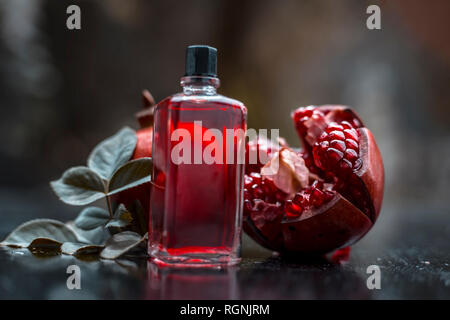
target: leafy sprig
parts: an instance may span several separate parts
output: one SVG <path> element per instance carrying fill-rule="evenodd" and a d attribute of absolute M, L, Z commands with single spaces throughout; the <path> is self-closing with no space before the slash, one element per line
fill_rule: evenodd
<path fill-rule="evenodd" d="M 106 203 L 106 209 L 100 207 L 90 206 L 83 209 L 74 221 L 65 223 L 50 219 L 35 219 L 21 225 L 11 232 L 0 245 L 15 247 L 26 247 L 33 251 L 55 251 L 72 255 L 97 254 L 106 259 L 115 259 L 129 251 L 143 246 L 147 239 L 147 235 L 126 230 L 126 228 L 136 225 L 134 229 L 144 232 L 147 228 L 142 207 L 137 199 L 132 212 L 121 203 L 113 213 L 110 197 L 123 191 L 151 182 L 152 158 L 142 158 L 134 160 L 130 160 L 136 147 L 137 141 L 136 133 L 133 129 L 125 127 L 112 136 L 98 144 L 89 155 L 86 166 L 79 166 L 68 169 L 63 174 L 61 178 L 50 183 L 52 189 L 61 201 L 73 206 L 85 206 L 103 198 Z"/>

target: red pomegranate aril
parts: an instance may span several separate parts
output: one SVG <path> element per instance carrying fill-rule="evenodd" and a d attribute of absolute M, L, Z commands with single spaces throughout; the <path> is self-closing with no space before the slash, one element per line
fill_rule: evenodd
<path fill-rule="evenodd" d="M 268 203 L 272 204 L 283 203 L 285 200 L 287 195 L 282 191 L 278 189 L 272 181 L 266 178 L 261 177 L 260 173 L 253 172 L 248 175 L 246 174 L 244 177 L 244 200 L 249 200 L 253 204 L 258 206 L 258 202 Z M 249 210 L 249 208 L 246 209 Z"/>
<path fill-rule="evenodd" d="M 253 207 L 251 201 L 246 199 L 245 201 L 244 199 L 244 213 L 247 213 L 252 211 Z"/>
<path fill-rule="evenodd" d="M 317 208 L 318 207 L 319 207 L 323 204 L 324 200 L 324 193 L 320 190 L 316 188 L 315 187 L 312 191 L 311 195 L 311 199 L 310 201 L 313 206 Z"/>
<path fill-rule="evenodd" d="M 352 128 L 353 129 L 345 129 L 343 132 L 343 133 L 345 137 L 345 138 L 349 139 L 358 140 L 358 134 L 356 130 Z"/>
<path fill-rule="evenodd" d="M 343 174 L 347 174 L 351 172 L 352 167 L 353 167 L 351 162 L 346 159 L 341 159 L 339 162 L 339 169 L 341 170 L 340 172 L 341 176 Z"/>
<path fill-rule="evenodd" d="M 308 199 L 305 195 L 301 193 L 297 193 L 292 201 L 299 206 L 303 208 L 307 208 L 308 204 Z"/>
<path fill-rule="evenodd" d="M 343 158 L 343 154 L 342 152 L 338 150 L 333 148 L 329 148 L 326 152 L 328 158 L 336 163 Z"/>
<path fill-rule="evenodd" d="M 329 133 L 335 130 L 341 131 L 344 130 L 343 126 L 340 125 L 335 122 L 333 122 L 329 124 L 325 131 L 328 133 Z"/>
<path fill-rule="evenodd" d="M 264 192 L 263 191 L 258 184 L 253 184 L 251 188 L 254 199 L 259 199 L 263 200 L 264 196 Z"/>
<path fill-rule="evenodd" d="M 261 183 L 261 187 L 264 193 L 267 194 L 271 193 L 272 191 L 272 189 L 269 183 L 267 183 L 263 180 Z"/>
<path fill-rule="evenodd" d="M 253 172 L 249 174 L 251 175 L 250 176 L 253 180 L 253 182 L 258 183 L 261 181 L 261 175 L 259 173 Z"/>
<path fill-rule="evenodd" d="M 328 135 L 328 139 L 331 140 L 336 139 L 340 140 L 344 140 L 345 138 L 344 132 L 340 131 L 334 130 L 336 131 L 331 131 Z M 348 130 L 347 128 L 346 130 Z"/>
<path fill-rule="evenodd" d="M 325 151 L 330 145 L 331 144 L 327 141 L 323 141 L 319 143 L 320 148 Z M 338 140 L 334 140 L 332 141 L 336 141 Z"/>
<path fill-rule="evenodd" d="M 329 144 L 330 147 L 338 150 L 342 152 L 344 152 L 346 149 L 347 148 L 345 142 L 341 140 L 332 140 Z M 321 143 L 321 147 L 323 150 L 322 144 L 326 141 L 322 142 Z"/>
<path fill-rule="evenodd" d="M 305 198 L 302 194 L 299 193 L 295 195 L 292 201 L 296 204 L 301 205 Z"/>
<path fill-rule="evenodd" d="M 298 132 L 303 135 L 307 133 L 308 128 L 309 124 L 304 124 L 309 120 L 314 120 L 315 124 L 324 122 L 325 121 L 324 117 L 325 117 L 324 113 L 312 106 L 308 106 L 310 107 L 303 108 L 294 113 L 293 116 L 295 120 L 295 124 Z"/>
<path fill-rule="evenodd" d="M 345 149 L 344 157 L 348 160 L 353 163 L 358 157 L 358 155 L 355 150 L 351 149 L 347 149 L 346 151 Z"/>
<path fill-rule="evenodd" d="M 285 203 L 285 211 L 287 218 L 296 218 L 300 216 L 303 210 L 303 208 L 299 206 L 292 202 L 292 200 L 287 200 Z"/>
<path fill-rule="evenodd" d="M 355 140 L 351 139 L 346 139 L 345 141 L 346 147 L 354 150 L 357 151 L 359 150 L 359 146 L 357 142 Z"/>
<path fill-rule="evenodd" d="M 302 117 L 299 121 L 303 123 L 304 122 L 308 120 L 309 120 L 310 117 L 308 116 L 304 116 L 306 117 Z"/>
<path fill-rule="evenodd" d="M 351 129 L 354 127 L 347 121 L 343 121 L 340 123 L 344 129 Z"/>

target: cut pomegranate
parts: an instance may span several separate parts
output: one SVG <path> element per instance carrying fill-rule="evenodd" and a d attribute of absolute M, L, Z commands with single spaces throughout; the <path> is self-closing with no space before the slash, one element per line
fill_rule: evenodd
<path fill-rule="evenodd" d="M 309 171 L 309 183 L 297 185 L 297 190 L 282 191 L 284 185 L 281 180 L 291 178 L 284 172 L 274 176 L 260 176 L 261 166 L 250 166 L 245 175 L 244 230 L 258 242 L 269 249 L 287 253 L 324 254 L 353 244 L 366 234 L 374 224 L 381 208 L 384 184 L 384 171 L 381 156 L 372 134 L 363 124 L 359 117 L 347 106 L 327 106 L 299 108 L 292 115 L 296 129 L 303 143 L 303 150 L 290 154 L 303 159 L 303 170 Z M 283 152 L 283 148 L 272 148 L 267 166 Z"/>

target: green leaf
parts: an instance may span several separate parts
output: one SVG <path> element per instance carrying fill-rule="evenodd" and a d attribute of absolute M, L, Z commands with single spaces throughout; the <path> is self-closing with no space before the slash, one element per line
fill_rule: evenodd
<path fill-rule="evenodd" d="M 132 183 L 128 185 L 125 185 L 125 186 L 118 189 L 116 189 L 112 191 L 107 194 L 109 196 L 119 193 L 126 190 L 131 189 L 143 184 L 151 182 L 151 177 L 149 176 L 147 176 Z"/>
<path fill-rule="evenodd" d="M 127 231 L 124 232 L 118 233 L 109 239 L 107 241 L 103 250 L 100 254 L 101 258 L 108 259 L 115 259 L 134 248 L 145 241 L 145 239 L 135 232 Z"/>
<path fill-rule="evenodd" d="M 136 146 L 137 141 L 136 132 L 130 128 L 125 127 L 111 137 L 105 140 L 96 146 L 89 156 L 88 161 L 88 167 L 96 172 L 104 179 L 109 180 L 117 169 L 128 161 L 131 157 Z"/>
<path fill-rule="evenodd" d="M 28 245 L 28 249 L 31 251 L 42 251 L 46 252 L 53 251 L 60 251 L 61 243 L 61 242 L 53 240 L 54 239 L 44 238 L 36 238 Z"/>
<path fill-rule="evenodd" d="M 108 239 L 112 236 L 106 227 L 102 226 L 89 230 L 84 230 L 77 227 L 73 221 L 70 221 L 65 224 L 69 228 L 76 234 L 79 240 L 78 242 L 88 244 L 95 245 L 99 245 L 103 246 L 107 239 Z"/>
<path fill-rule="evenodd" d="M 30 245 L 37 246 L 40 244 L 43 246 L 48 246 L 51 244 L 52 247 L 59 244 L 60 245 L 65 242 L 78 242 L 78 239 L 75 233 L 63 223 L 59 221 L 50 219 L 36 219 L 27 222 L 19 226 L 9 234 L 1 244 L 16 247 L 29 247 Z"/>
<path fill-rule="evenodd" d="M 131 223 L 133 219 L 131 214 L 126 208 L 123 204 L 120 204 L 116 210 L 114 214 L 114 216 L 106 225 L 106 227 L 114 227 L 121 228 L 127 226 Z"/>
<path fill-rule="evenodd" d="M 150 176 L 152 172 L 152 158 L 141 158 L 139 159 L 133 160 L 126 163 L 117 170 L 113 175 L 109 183 L 108 189 L 109 195 L 117 193 L 126 189 L 129 189 L 150 181 Z"/>
<path fill-rule="evenodd" d="M 86 230 L 90 230 L 106 224 L 110 218 L 108 211 L 102 208 L 96 207 L 88 207 L 83 209 L 74 222 L 75 226 L 81 229 Z"/>
<path fill-rule="evenodd" d="M 78 167 L 71 168 L 64 172 L 63 176 L 59 180 L 53 181 L 50 183 L 53 190 L 59 198 L 59 199 L 68 204 L 73 205 L 85 205 L 93 202 L 105 196 L 105 192 L 106 192 L 104 183 L 100 177 L 93 171 L 86 167 L 80 166 Z"/>
<path fill-rule="evenodd" d="M 73 255 L 78 256 L 76 255 L 94 254 L 99 253 L 104 247 L 105 246 L 99 245 L 95 245 L 80 243 L 69 242 L 65 242 L 61 247 L 61 249 L 62 253 L 70 255 Z"/>

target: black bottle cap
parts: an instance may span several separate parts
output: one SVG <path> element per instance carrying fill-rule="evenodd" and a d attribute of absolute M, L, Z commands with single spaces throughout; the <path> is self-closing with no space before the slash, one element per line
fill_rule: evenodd
<path fill-rule="evenodd" d="M 186 64 L 185 69 L 186 71 L 185 76 L 200 76 L 217 77 L 217 49 L 209 46 L 203 45 L 192 45 L 187 47 L 186 54 Z"/>

